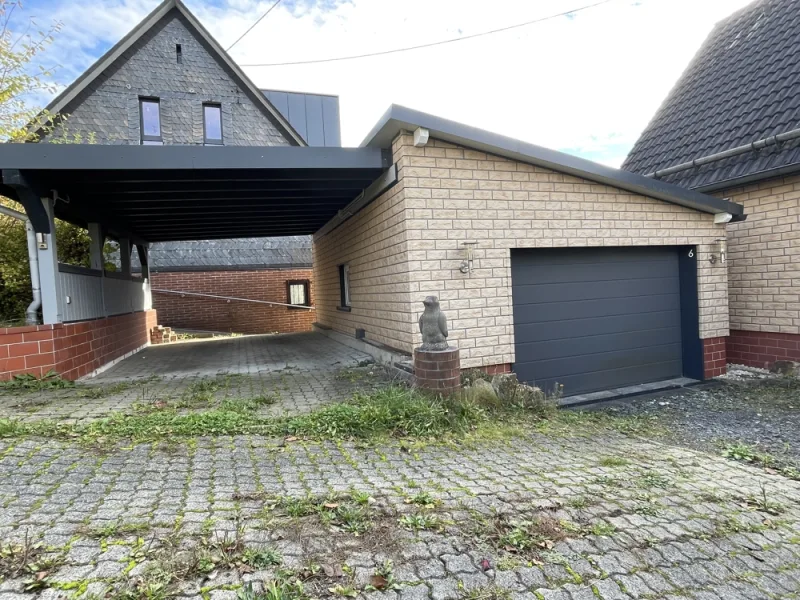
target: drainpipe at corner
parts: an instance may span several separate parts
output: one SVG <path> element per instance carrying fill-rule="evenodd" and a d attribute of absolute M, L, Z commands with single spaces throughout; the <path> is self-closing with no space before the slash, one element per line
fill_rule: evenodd
<path fill-rule="evenodd" d="M 38 311 L 42 304 L 37 243 L 36 234 L 30 221 L 24 214 L 4 206 L 0 204 L 0 213 L 5 215 L 22 221 L 25 223 L 30 272 L 33 299 L 26 310 L 26 325 L 36 325 L 39 323 L 38 316 Z"/>

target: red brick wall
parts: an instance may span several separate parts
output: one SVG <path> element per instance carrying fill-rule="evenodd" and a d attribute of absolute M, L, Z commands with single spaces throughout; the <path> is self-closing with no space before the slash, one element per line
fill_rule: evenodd
<path fill-rule="evenodd" d="M 703 346 L 704 379 L 708 379 L 722 375 L 727 372 L 726 345 L 727 337 L 715 337 L 702 340 Z"/>
<path fill-rule="evenodd" d="M 512 372 L 512 365 L 509 363 L 500 363 L 502 364 L 491 365 L 480 367 L 479 366 L 479 370 L 491 375 L 510 373 Z M 472 369 L 467 368 L 463 368 L 462 371 L 468 371 Z"/>
<path fill-rule="evenodd" d="M 315 318 L 315 311 L 311 310 L 201 297 L 183 296 L 153 291 L 153 305 L 158 312 L 160 324 L 174 328 L 257 334 L 257 333 L 310 331 Z M 297 269 L 291 270 L 266 269 L 246 271 L 162 272 L 151 274 L 151 288 L 218 295 L 287 303 L 287 280 L 312 280 L 312 269 Z M 310 290 L 313 305 L 314 287 L 312 282 Z"/>
<path fill-rule="evenodd" d="M 6 328 L 0 328 L 0 380 L 7 380 L 18 374 L 27 373 L 40 377 L 52 370 L 67 379 L 73 380 L 88 374 L 111 361 L 137 349 L 148 342 L 150 329 L 157 324 L 156 311 L 151 310 L 101 319 L 64 324 Z"/>
<path fill-rule="evenodd" d="M 727 343 L 727 355 L 729 363 L 745 365 L 762 368 L 769 368 L 776 360 L 787 360 L 800 362 L 800 335 L 796 334 L 786 333 L 731 330 Z"/>

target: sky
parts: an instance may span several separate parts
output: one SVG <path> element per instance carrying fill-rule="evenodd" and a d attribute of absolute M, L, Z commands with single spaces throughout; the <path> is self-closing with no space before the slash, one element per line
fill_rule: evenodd
<path fill-rule="evenodd" d="M 613 0 L 589 9 L 501 33 L 419 50 L 355 60 L 308 65 L 262 67 L 246 65 L 319 59 L 382 51 L 449 39 L 534 20 L 593 4 L 592 0 L 284 0 L 231 50 L 231 55 L 259 87 L 295 91 L 337 94 L 340 100 L 343 145 L 357 146 L 388 107 L 395 103 L 617 167 L 716 22 L 747 4 L 748 0 Z M 40 26 L 56 19 L 64 24 L 45 57 L 58 64 L 56 79 L 66 86 L 158 4 L 158 0 L 27 0 L 23 16 L 35 16 Z M 271 6 L 275 0 L 183 0 L 226 49 Z"/>

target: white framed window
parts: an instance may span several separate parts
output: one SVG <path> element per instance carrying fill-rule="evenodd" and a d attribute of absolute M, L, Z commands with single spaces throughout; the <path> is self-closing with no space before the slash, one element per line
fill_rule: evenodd
<path fill-rule="evenodd" d="M 310 306 L 310 286 L 308 280 L 291 280 L 287 282 L 287 303 L 296 306 Z"/>

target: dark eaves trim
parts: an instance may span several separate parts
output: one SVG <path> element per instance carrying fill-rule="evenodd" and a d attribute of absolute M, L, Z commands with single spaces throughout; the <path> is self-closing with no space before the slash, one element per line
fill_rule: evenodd
<path fill-rule="evenodd" d="M 742 205 L 633 173 L 609 167 L 584 159 L 439 117 L 393 104 L 365 138 L 361 146 L 390 148 L 393 140 L 403 130 L 412 131 L 419 127 L 427 129 L 433 138 L 561 172 L 711 214 L 730 213 L 735 221 L 745 220 L 744 209 Z"/>
<path fill-rule="evenodd" d="M 212 51 L 231 71 L 248 93 L 252 100 L 275 121 L 282 133 L 287 136 L 298 146 L 307 146 L 306 142 L 260 91 L 258 87 L 252 82 L 180 0 L 164 0 L 123 38 L 103 55 L 48 104 L 45 110 L 53 114 L 59 114 L 84 90 L 157 23 L 175 8 L 195 29 Z"/>

